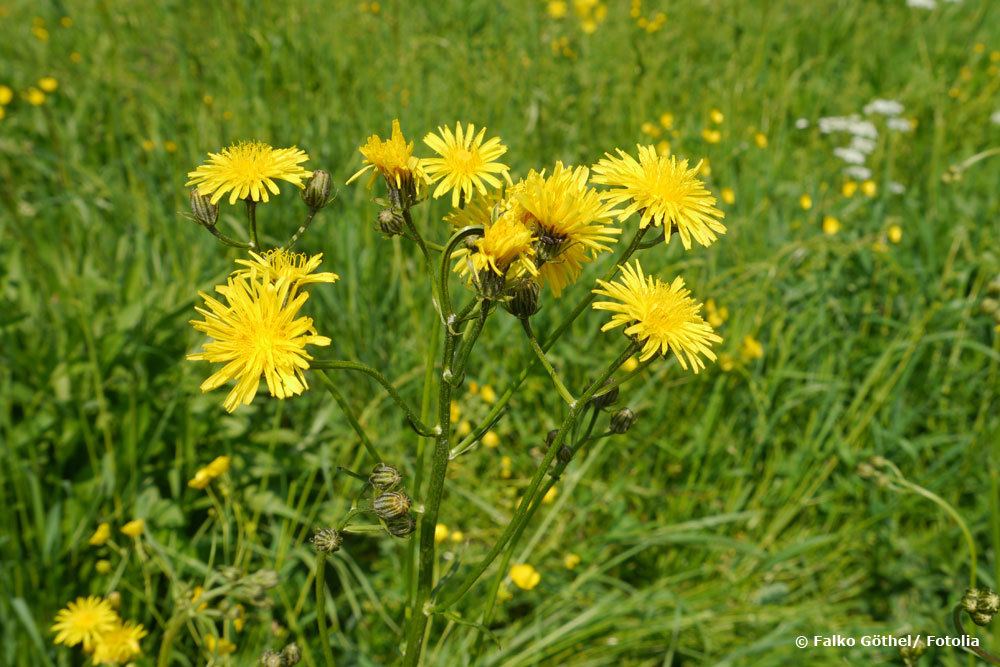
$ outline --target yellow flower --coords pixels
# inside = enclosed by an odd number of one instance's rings
[[[441,157],[423,159],[420,163],[432,183],[440,181],[432,196],[437,198],[451,191],[453,207],[458,207],[461,198],[468,202],[476,191],[485,194],[487,184],[498,189],[502,182],[493,174],[501,174],[510,184],[509,167],[496,160],[507,152],[507,148],[497,136],[484,142],[486,128],[481,128],[477,135],[474,124],[468,124],[464,131],[460,123],[456,123],[455,133],[446,127],[438,127],[438,134],[428,133],[424,138],[423,142]]]
[[[468,384],[468,393],[475,395],[479,394],[480,390],[480,387],[477,381],[470,381]]]
[[[656,144],[656,148],[657,154],[661,156],[669,156],[671,153],[671,145],[667,140],[662,140]]]
[[[540,574],[534,567],[529,564],[516,564],[511,567],[509,574],[511,581],[519,588],[523,590],[531,590],[537,586],[540,581]]]
[[[164,142],[164,150],[169,153],[173,153],[177,152],[178,148],[178,144],[172,140],[168,140]],[[266,196],[264,201],[267,201]]]
[[[490,224],[506,210],[508,203],[504,198],[501,190],[493,190],[483,194],[477,194],[461,208],[452,209],[444,218],[453,228],[460,229],[469,226],[480,226],[485,227]]]
[[[58,86],[58,82],[56,78],[50,76],[41,78],[38,82],[38,87],[43,91],[47,93],[51,93],[57,90]]]
[[[43,27],[39,26],[34,26],[31,31],[33,35],[36,39],[40,41],[45,42],[49,40],[49,34],[48,30]]]
[[[525,271],[533,275],[538,272],[532,259],[535,253],[532,231],[513,215],[504,214],[493,223],[485,225],[483,236],[475,241],[476,252],[464,249],[455,253],[456,260],[455,270],[463,275],[471,271],[477,276],[481,271],[488,269],[501,276],[505,276],[510,272],[513,278]]]
[[[297,147],[276,149],[260,141],[247,141],[224,148],[220,153],[209,153],[208,161],[187,174],[190,179],[185,185],[197,185],[199,192],[206,196],[211,195],[211,201],[214,205],[228,192],[231,206],[239,199],[268,202],[270,193],[276,195],[280,192],[275,180],[284,180],[300,188],[304,187],[303,180],[312,175],[299,165],[309,159],[308,155]]]
[[[841,222],[835,217],[827,215],[823,218],[822,225],[822,229],[825,234],[830,236],[835,235],[841,230]]]
[[[209,653],[219,656],[228,655],[234,653],[237,647],[233,642],[223,638],[219,638],[213,635],[205,635],[205,644]]]
[[[502,456],[500,462],[500,469],[501,467],[500,476],[503,479],[509,479],[511,476],[512,459],[508,456]]]
[[[703,246],[708,246],[727,230],[719,221],[725,214],[715,206],[716,201],[696,175],[701,165],[689,169],[687,160],[658,156],[653,146],[638,146],[639,160],[617,148],[619,157],[615,158],[608,154],[593,169],[595,176],[592,181],[615,188],[601,195],[613,204],[628,203],[627,207],[618,217],[623,221],[636,212],[641,212],[640,227],[651,225],[664,226],[666,232],[675,227],[684,247],[690,250],[692,238]],[[666,235],[668,242],[671,234]]]
[[[483,401],[490,404],[495,403],[497,399],[496,393],[491,385],[484,385],[481,389],[480,395]]]
[[[8,86],[4,85],[0,85],[0,106],[6,106],[12,101],[13,97],[13,90]]]
[[[851,180],[847,180],[842,184],[841,192],[844,197],[849,198],[854,196],[858,189],[858,185],[856,181]]]
[[[156,143],[149,139],[145,139],[141,142],[141,146],[145,152],[149,152],[155,149]]]
[[[660,135],[661,129],[651,122],[643,122],[640,128],[642,132],[647,135],[652,137],[656,137]]]
[[[145,529],[145,524],[144,520],[140,518],[128,522],[121,527],[120,531],[125,535],[134,538],[141,536]]]
[[[703,140],[711,144],[715,144],[721,141],[722,136],[720,131],[709,128],[704,128],[701,133]]]
[[[718,307],[713,299],[710,298],[705,302],[706,318],[709,324],[714,328],[720,327],[728,318],[729,312],[727,307]]]
[[[40,106],[45,103],[46,96],[42,91],[34,87],[30,87],[25,93],[25,97],[29,104],[36,106]]]
[[[389,139],[383,141],[377,134],[372,134],[358,150],[365,157],[365,165],[348,180],[349,184],[366,172],[373,171],[368,186],[373,184],[377,174],[381,174],[389,186],[398,189],[402,189],[412,183],[418,190],[427,180],[418,158],[413,156],[413,142],[407,142],[401,131],[399,120],[395,118],[392,123],[392,131]]]
[[[720,192],[720,195],[723,202],[729,205],[735,204],[735,193],[733,189],[728,187],[723,187]]]
[[[550,0],[547,5],[547,11],[550,17],[554,19],[561,19],[567,16],[568,12],[568,8],[567,3],[563,0]]]
[[[129,621],[123,623],[119,621],[113,628],[99,635],[94,646],[93,665],[121,665],[129,662],[134,658],[142,654],[140,640],[148,634],[142,625]]]
[[[682,368],[686,370],[689,363],[696,374],[705,366],[701,356],[715,361],[716,356],[709,346],[722,340],[699,314],[702,305],[691,298],[682,278],[678,277],[669,285],[654,277],[644,275],[641,265],[637,261],[632,265],[621,266],[622,276],[619,282],[598,281],[599,288],[592,292],[616,300],[594,302],[593,309],[614,312],[611,320],[602,327],[602,332],[625,325],[624,333],[642,345],[640,361],[644,361],[655,355],[672,351]]]
[[[639,366],[639,362],[637,358],[633,356],[627,359],[623,364],[621,368],[624,372],[630,373],[636,370]]]
[[[902,228],[898,225],[894,224],[889,227],[887,231],[887,237],[892,243],[897,244],[901,242],[902,238]]]
[[[740,354],[744,360],[749,361],[762,358],[764,355],[764,349],[760,341],[749,335],[746,335],[743,340]]]
[[[94,596],[79,597],[57,613],[51,631],[57,633],[53,643],[69,646],[82,645],[84,651],[90,652],[100,635],[114,628],[119,618],[108,600]]]
[[[868,197],[874,197],[877,192],[877,186],[875,182],[871,180],[864,180],[861,185],[861,190],[864,195]]]
[[[711,164],[709,158],[704,158],[701,162],[700,168],[696,167],[698,175],[708,178],[707,177],[711,176],[712,172]]]
[[[558,493],[557,488],[552,485],[543,497],[542,499],[542,503],[547,504],[551,504],[555,499]]]
[[[724,119],[724,115],[720,110],[716,109],[712,109],[709,114],[711,122],[715,124],[719,124],[723,123]]]
[[[322,253],[310,257],[302,253],[296,253],[280,248],[266,251],[263,255],[250,251],[251,259],[237,259],[236,263],[248,268],[237,270],[234,275],[264,280],[279,286],[286,283],[296,290],[305,284],[334,283],[340,278],[337,274],[329,272],[314,273],[321,263],[323,257]]]
[[[765,149],[768,145],[768,137],[764,134],[760,132],[757,132],[754,137],[755,143],[759,149]]]
[[[226,473],[230,469],[231,457],[223,455],[216,458],[206,466],[199,469],[194,476],[188,483],[189,487],[197,489],[203,489],[207,487],[211,481]]]
[[[89,539],[88,543],[92,546],[100,546],[106,543],[109,539],[111,535],[110,525],[106,522],[102,522],[98,526],[94,533]]]
[[[74,23],[73,19],[68,16],[63,16],[60,20],[60,25],[64,28],[71,28]]]
[[[245,626],[246,621],[245,608],[242,604],[235,604],[236,616],[233,620],[233,627],[238,632],[242,632]]]
[[[459,424],[457,428],[457,434],[461,437],[467,436],[468,434],[472,432],[472,426],[471,422],[467,420],[462,420]]]
[[[81,63],[83,59],[82,55],[78,52],[70,52],[69,58],[72,63],[77,64]]]
[[[809,210],[813,207],[813,202],[811,196],[805,193],[800,196],[799,201],[800,207],[804,210]]]
[[[112,566],[109,560],[105,559],[99,559],[95,564],[95,570],[100,574],[107,574],[112,570]]]
[[[582,560],[580,556],[574,553],[567,553],[563,560],[564,565],[566,569],[573,570],[579,565]]]
[[[500,443],[500,439],[498,435],[495,431],[491,430],[483,434],[482,441],[483,445],[489,448],[494,448],[498,447]]]
[[[461,415],[461,410],[460,406],[457,401],[453,400],[450,403],[450,422],[456,422],[460,419]]]
[[[438,523],[435,527],[434,536],[435,543],[439,544],[443,542],[448,539],[450,532],[448,528],[445,524]]]
[[[328,346],[332,340],[316,333],[311,317],[295,317],[309,296],[307,292],[294,292],[290,283],[274,284],[241,276],[231,276],[226,284],[215,288],[226,300],[224,304],[203,292],[199,293],[208,308],[196,308],[205,317],[204,321],[190,321],[194,328],[215,340],[204,345],[202,352],[188,355],[189,360],[200,360],[226,364],[201,384],[202,392],[211,391],[231,380],[236,380],[236,384],[223,403],[228,413],[252,401],[264,376],[270,394],[280,399],[300,394],[308,387],[304,374],[312,357],[305,350],[306,345]]]
[[[718,362],[720,369],[724,372],[728,372],[734,369],[735,365],[734,359],[731,354],[725,353],[720,353]]]
[[[459,530],[456,530],[451,533],[450,538],[452,542],[458,543],[463,541],[465,536],[463,532]]]

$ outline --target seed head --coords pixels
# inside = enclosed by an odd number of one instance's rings
[[[376,497],[373,503],[373,509],[378,516],[385,520],[395,519],[404,515],[409,511],[411,504],[411,500],[405,493],[392,491],[382,493]]]

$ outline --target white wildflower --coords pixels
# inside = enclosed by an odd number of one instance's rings
[[[866,159],[866,155],[858,150],[848,147],[839,147],[834,149],[833,153],[837,157],[849,164],[859,165],[864,163]]]
[[[888,185],[888,189],[891,193],[896,194],[902,194],[905,190],[905,186],[899,182],[891,181]]]
[[[876,98],[868,104],[864,106],[863,110],[866,115],[878,114],[888,116],[897,116],[903,112],[904,108],[902,104],[896,101]]]
[[[866,180],[870,178],[872,174],[871,170],[862,166],[851,166],[844,170],[844,174],[856,180]]]
[[[865,154],[869,154],[874,151],[877,145],[876,141],[862,136],[854,136],[849,147],[854,150]]]
[[[913,129],[913,124],[908,118],[889,118],[886,125],[892,130],[900,132],[911,132]]]
[[[936,0],[906,0],[907,7],[928,10],[932,10],[936,9]]]

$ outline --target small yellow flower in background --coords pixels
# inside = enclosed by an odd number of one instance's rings
[[[812,197],[808,194],[803,193],[800,197],[799,202],[800,207],[804,210],[809,210],[813,207],[813,202]]]
[[[107,574],[112,570],[112,565],[109,560],[103,559],[99,559],[95,564],[95,570],[100,574]]]
[[[642,133],[655,138],[661,134],[661,130],[658,126],[651,122],[642,122],[641,129]]]
[[[696,176],[700,165],[689,169],[687,160],[678,160],[674,157],[658,156],[653,146],[638,146],[639,160],[617,148],[618,158],[607,153],[593,168],[594,182],[612,187],[601,195],[612,204],[627,204],[618,219],[624,221],[634,213],[641,212],[640,227],[645,228],[651,224],[664,227],[665,233],[676,228],[685,249],[691,249],[692,238],[703,246],[708,246],[727,230],[720,220],[725,214],[715,206],[716,200]],[[672,234],[666,233],[666,241],[670,240]]]
[[[242,632],[245,626],[246,618],[245,607],[241,604],[235,605],[236,615],[233,621],[233,627],[238,632]]]
[[[718,307],[714,299],[709,298],[705,303],[706,319],[713,328],[717,328],[723,325],[728,318],[729,312],[727,307]]]
[[[465,201],[470,201],[476,191],[486,195],[488,185],[498,189],[503,184],[495,175],[502,175],[510,185],[509,166],[496,161],[508,151],[498,136],[484,141],[486,128],[481,128],[477,135],[474,124],[469,123],[464,131],[460,123],[456,123],[455,131],[443,126],[438,128],[438,134],[428,133],[424,138],[423,142],[441,157],[421,159],[420,164],[432,183],[440,182],[432,195],[436,198],[452,192],[452,207],[457,208],[463,196]]]
[[[576,568],[581,562],[581,557],[574,553],[569,553],[564,556],[563,563],[566,569],[572,570]]]
[[[495,403],[497,399],[497,396],[495,391],[491,385],[484,385],[481,389],[481,397],[483,401],[490,404]]]
[[[301,253],[295,253],[278,247],[261,254],[250,251],[251,260],[237,258],[236,263],[246,268],[236,270],[235,275],[254,279],[259,278],[279,286],[287,284],[296,290],[304,285],[335,282],[340,279],[337,274],[330,272],[316,272],[322,262],[323,257],[322,253],[311,256]]]
[[[741,357],[747,361],[759,359],[763,357],[764,353],[764,348],[760,341],[749,335],[748,335],[743,338],[741,349]]]
[[[700,167],[696,167],[698,175],[708,178],[712,173],[712,169],[710,161],[708,158],[704,158],[701,162]]]
[[[973,45],[973,52],[979,54],[986,52],[986,44],[978,42]]]
[[[47,93],[52,93],[58,89],[58,80],[53,77],[49,76],[41,78],[38,82],[38,87],[43,91]]]
[[[704,141],[711,144],[715,144],[720,142],[722,137],[721,132],[717,130],[709,128],[702,128],[701,135]]]
[[[145,529],[145,521],[142,519],[135,519],[128,522],[121,527],[120,531],[125,535],[133,538],[137,538],[142,535]]]
[[[623,371],[630,373],[634,371],[638,368],[639,364],[638,360],[635,356],[631,356],[625,361],[621,367]]]
[[[413,156],[413,141],[407,142],[401,130],[399,119],[393,119],[390,139],[384,140],[374,133],[358,150],[365,158],[365,166],[348,179],[347,185],[368,171],[373,172],[367,186],[371,187],[380,173],[388,184],[398,189],[412,186],[417,190],[421,190],[428,180],[419,159]]]
[[[858,183],[852,180],[848,180],[843,183],[841,190],[842,195],[847,198],[852,198],[858,189]]]
[[[734,359],[731,354],[725,353],[721,353],[719,356],[718,364],[723,372],[730,372],[735,367],[735,363]]]
[[[563,0],[550,0],[547,4],[547,12],[550,17],[554,19],[561,19],[567,16],[568,12],[568,4]]]
[[[190,599],[191,603],[194,604],[198,602],[204,592],[204,588],[200,585],[196,585],[193,589]],[[208,606],[207,602],[202,602],[201,604],[197,605],[196,609],[200,612],[206,610]]]
[[[443,542],[449,538],[450,532],[449,528],[445,524],[439,523],[435,525],[434,538],[435,544],[439,544]]]
[[[34,87],[30,87],[25,93],[25,97],[29,104],[36,106],[40,106],[45,103],[46,97],[42,91]]]
[[[47,42],[49,39],[49,33],[47,29],[41,26],[36,25],[32,28],[31,32],[36,39],[43,42]]]
[[[53,643],[69,646],[82,645],[84,651],[88,652],[92,651],[95,643],[100,635],[113,629],[118,621],[118,615],[107,600],[94,596],[79,597],[57,613],[51,631],[57,633]]]
[[[764,134],[760,132],[757,132],[754,137],[754,140],[757,147],[761,149],[767,148],[768,144],[768,137]]]
[[[450,535],[450,540],[455,543],[458,543],[463,541],[465,537],[463,532],[459,530],[454,530]]]
[[[145,139],[141,142],[141,146],[144,151],[149,152],[155,149],[156,145],[155,142],[149,139]]]
[[[997,63],[1000,62],[1000,51],[991,51],[989,58],[991,62]]]
[[[74,22],[72,18],[68,16],[63,16],[60,20],[60,25],[64,28],[69,28],[73,26]]]
[[[253,401],[263,376],[270,394],[280,399],[300,394],[309,387],[304,374],[312,357],[305,350],[306,345],[329,346],[331,338],[318,335],[310,317],[296,317],[308,297],[308,292],[297,292],[287,280],[276,284],[240,276],[231,276],[226,284],[215,288],[226,300],[224,304],[203,292],[199,292],[207,307],[195,309],[206,319],[202,321],[191,320],[192,327],[210,336],[212,341],[204,344],[202,352],[187,355],[187,359],[226,364],[201,384],[201,391],[208,392],[234,379],[236,383],[223,403],[228,413]]]
[[[6,106],[12,101],[13,97],[13,90],[8,86],[4,85],[0,85],[0,106]]]
[[[888,228],[887,233],[887,237],[892,243],[897,244],[901,242],[903,233],[902,229],[899,225],[893,224]]]
[[[106,522],[100,523],[95,531],[89,539],[88,543],[92,546],[100,546],[106,543],[110,539],[111,533],[110,525]]]
[[[470,381],[468,384],[468,392],[473,395],[477,395],[479,393],[480,389],[478,382],[474,381]]]
[[[735,193],[733,189],[728,187],[723,187],[720,192],[720,196],[723,202],[729,205],[735,203]]]
[[[868,197],[874,197],[877,192],[877,186],[875,182],[871,180],[865,180],[861,185],[861,190],[864,195]]]
[[[224,111],[222,116],[224,120],[232,120],[234,117],[234,113],[231,111],[228,110]]]
[[[461,410],[460,406],[456,400],[452,400],[450,404],[450,410],[449,408],[450,418],[450,422],[457,422],[460,418],[461,414]]]
[[[659,117],[659,121],[663,128],[669,130],[673,128],[674,121],[674,117],[672,113],[666,112]]]
[[[187,186],[197,185],[200,194],[211,197],[211,203],[215,204],[228,193],[231,206],[239,199],[268,202],[270,193],[276,195],[280,192],[275,180],[284,180],[300,188],[304,188],[303,180],[309,178],[313,173],[299,166],[310,158],[307,154],[296,147],[276,149],[260,141],[247,141],[224,148],[220,153],[209,153],[207,162],[188,173],[189,180]]]
[[[961,91],[958,87],[953,87],[948,90],[948,94],[950,98],[956,99],[961,96]]]
[[[501,456],[500,467],[501,468],[500,477],[503,479],[509,479],[511,476],[512,459],[508,456]]]
[[[656,148],[657,154],[661,156],[670,156],[672,148],[670,143],[666,140],[662,140],[657,143]]]
[[[235,652],[237,647],[234,643],[226,639],[217,637],[213,635],[205,635],[205,645],[209,653],[219,656],[229,655]]]
[[[498,589],[497,596],[498,602],[503,603],[508,601],[512,599],[513,595],[505,582],[503,582]]]
[[[841,222],[835,217],[827,215],[823,217],[822,226],[823,233],[831,236],[837,234],[841,228]]]
[[[140,641],[148,634],[142,625],[129,621],[124,623],[119,621],[113,628],[99,635],[94,645],[93,660],[94,665],[122,665],[129,662],[134,658],[142,654]]]
[[[164,142],[164,150],[169,153],[173,153],[177,152],[178,148],[178,144],[172,140],[168,140]]]
[[[457,428],[457,434],[461,437],[467,436],[468,434],[472,432],[472,426],[471,422],[467,420],[462,420],[459,424]]]
[[[512,582],[519,588],[530,591],[537,586],[540,581],[540,574],[534,567],[529,564],[515,564],[510,568],[509,576]]]
[[[212,106],[214,103],[214,99],[213,95],[205,94],[202,99],[203,103],[207,106]]]
[[[542,503],[547,504],[553,503],[555,499],[558,494],[557,488],[553,485],[545,494],[542,499]]]
[[[882,239],[876,239],[872,244],[871,249],[875,252],[881,254],[887,253],[889,249]]]
[[[83,59],[82,55],[78,52],[70,52],[69,59],[72,63],[77,64],[81,63]]]
[[[718,125],[724,123],[724,114],[718,109],[712,109],[709,115],[711,122]]]
[[[491,430],[483,435],[482,440],[483,445],[489,448],[494,448],[498,447],[500,443],[500,439],[498,435],[495,431]]]
[[[597,281],[599,288],[592,291],[596,294],[616,300],[593,302],[593,309],[614,312],[610,321],[601,328],[606,331],[625,325],[624,333],[636,339],[642,346],[640,362],[659,354],[673,353],[682,369],[687,370],[689,364],[696,375],[705,365],[702,356],[714,361],[717,357],[709,345],[719,343],[723,340],[700,315],[701,304],[690,297],[690,290],[685,288],[683,278],[677,277],[670,285],[644,273],[637,259],[633,265],[622,265],[620,281],[614,282]]]
[[[188,483],[189,487],[197,489],[203,489],[207,487],[210,482],[224,474],[229,470],[231,462],[231,457],[223,455],[216,458],[206,466],[198,470],[193,478]]]

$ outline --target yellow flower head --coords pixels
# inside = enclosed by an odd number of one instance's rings
[[[509,214],[503,214],[493,223],[485,226],[483,236],[478,239],[475,244],[477,251],[460,250],[454,254],[457,259],[455,270],[465,275],[471,267],[477,276],[480,271],[488,268],[498,275],[504,276],[509,274],[513,277],[527,271],[532,274],[538,273],[532,260],[535,251],[533,245],[534,238],[530,229],[515,217]]]
[[[749,334],[743,338],[740,354],[744,360],[749,361],[762,358],[764,355],[764,349],[762,343]]]
[[[450,531],[447,525],[441,523],[437,523],[435,527],[434,536],[435,543],[439,544],[447,540],[450,533]]]
[[[523,590],[531,590],[537,586],[541,578],[540,574],[534,567],[529,564],[516,564],[511,567],[509,574],[511,581],[519,588]]]
[[[142,654],[140,640],[148,634],[142,625],[130,621],[123,623],[119,620],[114,627],[98,636],[94,646],[93,659],[93,665],[119,665],[127,663]]]
[[[213,635],[205,635],[205,644],[209,653],[219,656],[229,655],[235,652],[237,647],[234,643],[224,638],[219,638]]]
[[[47,93],[51,93],[57,90],[59,84],[56,78],[50,76],[41,78],[38,82],[38,87],[43,91]]]
[[[723,341],[700,315],[701,304],[691,298],[682,278],[678,277],[669,285],[654,277],[645,275],[637,260],[634,265],[623,265],[621,279],[617,282],[598,281],[599,289],[593,290],[595,294],[608,297],[616,301],[598,301],[593,304],[594,309],[610,311],[614,314],[609,322],[602,327],[603,332],[624,325],[624,333],[636,339],[642,346],[640,361],[644,361],[659,353],[664,355],[671,350],[684,370],[690,364],[694,373],[705,367],[702,356],[715,361],[716,356],[709,345]]]
[[[464,207],[453,209],[443,217],[455,230],[470,226],[480,226],[485,227],[491,223],[501,210],[506,208],[503,191],[498,189],[489,191],[484,194],[477,193],[471,200],[467,201]]]
[[[0,85],[0,106],[4,106],[9,104],[13,99],[13,90],[9,86],[5,85]]]
[[[121,532],[127,536],[135,538],[139,537],[145,531],[145,521],[140,518],[128,522],[121,527]]]
[[[211,197],[211,203],[215,204],[228,192],[231,206],[239,199],[268,202],[270,193],[276,195],[280,193],[276,180],[284,180],[300,188],[304,187],[303,179],[309,178],[312,173],[299,165],[310,157],[297,147],[276,149],[267,144],[257,141],[246,141],[225,148],[219,153],[209,153],[208,161],[189,173],[187,186],[197,185],[200,194]]]
[[[566,554],[563,561],[565,567],[570,570],[575,569],[579,565],[582,560],[580,556],[576,554],[571,552]]]
[[[25,97],[29,104],[35,106],[39,106],[45,103],[46,97],[44,92],[34,87],[30,87],[25,93]]]
[[[708,246],[727,230],[720,220],[725,214],[715,206],[716,200],[697,176],[701,163],[689,169],[687,160],[678,160],[674,157],[659,156],[653,146],[638,146],[639,160],[617,148],[618,158],[607,155],[594,166],[593,182],[610,186],[614,189],[601,195],[613,204],[629,203],[618,218],[623,221],[637,211],[641,211],[640,227],[651,225],[664,226],[666,233],[672,228],[678,230],[684,249],[690,249],[692,238],[703,246]]]
[[[332,340],[317,334],[310,317],[295,317],[308,297],[307,292],[295,292],[289,282],[275,283],[236,275],[229,278],[227,284],[216,287],[216,291],[226,299],[226,304],[202,292],[207,308],[196,308],[206,320],[190,322],[194,328],[210,336],[214,341],[204,344],[202,352],[188,355],[188,359],[223,363],[223,367],[202,383],[201,390],[207,393],[233,379],[237,382],[223,403],[227,411],[232,413],[237,407],[252,402],[263,374],[270,394],[281,399],[300,394],[308,387],[304,374],[312,358],[305,350],[306,345],[328,346]]]
[[[106,543],[110,537],[111,533],[110,526],[107,522],[104,522],[99,525],[88,541],[89,545],[94,546],[100,546]]]
[[[230,456],[219,456],[206,466],[199,469],[194,476],[188,483],[189,488],[202,489],[207,487],[211,481],[226,473],[229,469],[231,461]]]
[[[261,254],[250,251],[251,259],[237,259],[236,263],[248,268],[237,270],[234,275],[261,279],[279,286],[286,283],[296,290],[303,285],[319,283],[332,283],[340,279],[337,274],[329,272],[314,273],[321,263],[323,257],[322,253],[310,257],[304,254],[291,252],[282,248],[277,248]]]
[[[389,139],[383,140],[376,134],[371,135],[366,142],[358,149],[365,158],[365,165],[347,181],[348,185],[368,171],[373,171],[369,186],[373,184],[377,174],[381,174],[389,185],[401,190],[405,183],[412,182],[419,188],[427,179],[420,164],[420,160],[413,156],[413,142],[407,142],[401,131],[399,120],[395,119],[392,123],[392,131]]]
[[[494,174],[501,174],[510,184],[509,167],[496,160],[508,151],[498,136],[484,142],[486,127],[476,133],[474,124],[468,124],[464,131],[460,123],[456,123],[455,133],[446,127],[438,127],[438,134],[428,133],[423,142],[441,157],[423,159],[421,163],[431,182],[440,182],[432,195],[437,198],[451,191],[453,207],[458,207],[462,196],[466,202],[471,199],[476,190],[485,195],[487,184],[498,189],[502,183]]]
[[[100,635],[113,629],[118,621],[118,617],[108,600],[94,596],[79,597],[57,613],[51,630],[57,633],[53,643],[71,646],[82,644],[84,651],[90,652]]]

